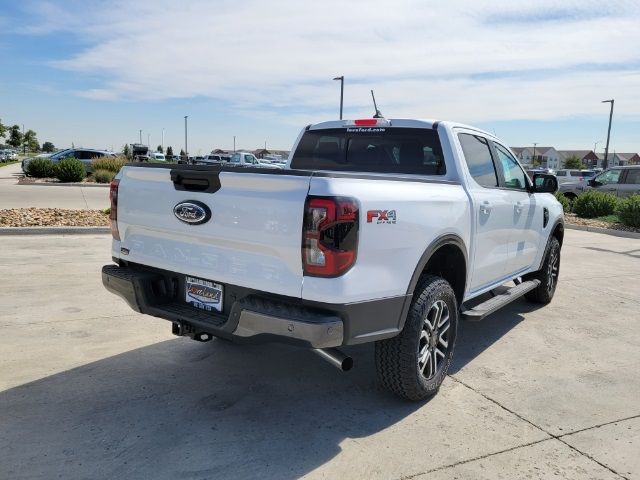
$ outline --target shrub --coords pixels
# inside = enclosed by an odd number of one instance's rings
[[[127,161],[123,155],[118,157],[104,157],[98,158],[92,161],[92,168],[96,171],[100,170],[104,170],[115,173],[118,173],[120,169]]]
[[[573,207],[574,207],[574,211],[579,217],[588,218],[592,218],[610,215],[613,214],[616,208],[618,201],[616,196],[612,194],[593,190],[588,190],[576,198]]]
[[[37,178],[54,177],[56,170],[56,166],[50,159],[46,158],[35,158],[29,162],[28,167],[28,171],[29,175]]]
[[[80,182],[86,177],[86,170],[84,164],[79,160],[75,158],[64,158],[58,162],[56,170],[56,177],[62,182]]]
[[[571,201],[562,193],[556,191],[555,196],[558,201],[562,206],[564,212],[567,213],[571,211],[572,205]]]
[[[636,194],[625,198],[620,201],[616,212],[621,222],[626,225],[632,227],[640,228],[640,194]]]
[[[95,182],[100,183],[110,183],[113,179],[115,177],[116,173],[106,170],[95,170],[94,174],[93,175]]]

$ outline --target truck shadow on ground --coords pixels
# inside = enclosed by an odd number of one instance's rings
[[[174,339],[121,354],[14,388],[0,394],[0,477],[5,478],[185,478],[297,478],[316,469],[336,456],[344,439],[366,437],[388,428],[427,405],[402,401],[379,389],[376,383],[371,344],[349,348],[357,367],[344,375],[308,351],[280,345],[239,346],[220,341],[201,344],[184,339]],[[520,313],[527,303],[517,301],[512,310],[504,310],[485,323],[462,324],[453,371],[457,371],[502,337],[523,318]]]

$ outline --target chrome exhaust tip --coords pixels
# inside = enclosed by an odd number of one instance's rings
[[[340,370],[345,372],[350,370],[353,366],[353,359],[349,356],[346,355],[339,350],[335,348],[328,348],[324,349],[313,349],[312,351],[318,355],[332,365]]]

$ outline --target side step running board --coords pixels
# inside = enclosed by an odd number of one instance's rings
[[[463,319],[471,321],[479,321],[494,312],[539,286],[541,280],[530,280],[518,284],[501,294],[497,295],[478,305],[471,309],[461,311],[461,314]]]

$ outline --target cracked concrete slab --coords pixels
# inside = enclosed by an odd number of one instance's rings
[[[304,350],[279,345],[239,346],[220,341],[202,344],[171,336],[168,322],[135,313],[101,287],[99,267],[110,260],[109,236],[6,237],[0,257],[0,478],[177,478],[406,478],[454,465],[428,475],[446,479],[451,472],[463,478],[514,478],[564,476],[568,478],[610,478],[608,469],[545,434],[540,427],[557,435],[629,416],[638,399],[639,328],[631,320],[638,307],[624,299],[588,293],[599,289],[596,278],[587,293],[580,277],[560,284],[558,296],[550,306],[537,309],[522,301],[479,324],[463,324],[451,374],[469,387],[447,378],[438,396],[426,403],[404,403],[380,390],[376,384],[371,345],[351,348],[356,368],[344,375]],[[602,244],[602,235],[568,230],[562,275],[572,272],[602,253],[581,247]],[[596,271],[610,283],[637,281],[638,273],[621,254],[612,255]],[[585,436],[577,436],[596,460],[637,473],[635,464],[602,455]],[[616,445],[612,437],[604,434],[602,443]],[[628,244],[612,244],[612,249],[630,249]],[[596,353],[602,348],[611,353],[604,359]],[[624,271],[625,277],[614,278],[617,271]],[[612,237],[612,242],[633,240]]]
[[[612,288],[629,296],[635,289],[640,299],[640,260],[629,256],[586,249],[588,245],[605,246],[610,250],[627,251],[640,247],[640,240],[611,237],[600,234],[571,230],[566,233],[559,284],[555,298],[549,306],[539,307],[522,300],[515,302],[482,322],[462,324],[459,345],[450,374],[554,435],[558,435],[638,414],[637,400],[640,396],[640,326],[637,321],[639,308],[637,301],[606,293]],[[597,279],[564,281],[565,276],[571,276],[593,264],[598,268],[589,268],[591,275],[600,274],[604,278],[602,282]],[[618,278],[611,276],[616,272],[625,272],[626,276]]]
[[[540,480],[561,478],[568,480],[620,480],[621,477],[594,462],[557,440],[553,439],[473,461],[415,477],[414,480],[521,480],[535,479]]]
[[[621,421],[562,437],[563,441],[629,479],[640,479],[640,416],[632,419]]]

